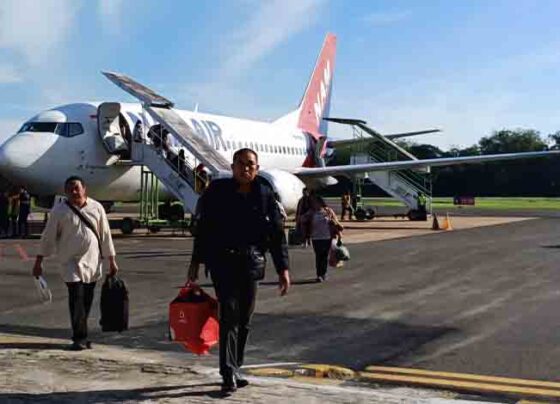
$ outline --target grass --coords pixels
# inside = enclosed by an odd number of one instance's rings
[[[475,206],[465,206],[470,209],[507,210],[560,210],[560,198],[538,197],[475,197]],[[395,207],[402,207],[403,204],[392,198],[386,198],[381,197],[377,198],[363,198],[365,205]],[[462,206],[453,205],[453,197],[434,197],[432,203],[433,209],[460,209]],[[333,202],[338,200],[338,198],[326,198]]]

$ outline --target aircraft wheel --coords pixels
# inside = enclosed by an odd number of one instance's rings
[[[367,208],[366,211],[366,218],[367,220],[371,220],[374,219],[376,214],[374,209],[372,208]]]
[[[133,220],[130,218],[124,218],[121,223],[121,230],[122,234],[128,235],[133,233],[135,227],[134,224]]]
[[[359,209],[356,209],[354,214],[357,221],[362,221],[366,220],[367,216],[367,215],[366,211],[362,208],[357,208]]]

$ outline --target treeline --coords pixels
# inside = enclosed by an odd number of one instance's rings
[[[470,195],[475,196],[556,196],[560,195],[560,155],[548,158],[532,159],[432,168],[433,196],[441,196]],[[560,131],[543,137],[538,131],[530,129],[504,130],[493,132],[491,136],[484,137],[475,145],[463,149],[459,148],[453,148],[448,151],[443,151],[435,146],[427,144],[420,144],[410,141],[398,141],[399,145],[420,159],[484,155],[492,154],[555,150],[560,150]],[[347,150],[337,155],[331,164],[348,164],[351,151]],[[364,195],[378,195],[382,194],[374,187],[367,187]],[[349,187],[349,182],[343,181],[339,188]]]

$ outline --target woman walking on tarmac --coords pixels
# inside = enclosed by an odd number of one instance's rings
[[[309,224],[312,243],[315,255],[316,272],[317,276],[316,281],[321,283],[327,279],[327,270],[329,253],[333,239],[340,237],[343,227],[338,221],[333,210],[327,206],[324,200],[319,196],[313,195],[310,199],[310,208],[307,213],[303,216],[303,222]]]

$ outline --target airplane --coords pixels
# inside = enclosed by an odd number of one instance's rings
[[[362,173],[408,169],[420,170],[435,166],[445,166],[550,156],[556,152],[534,152],[420,160],[413,160],[334,166],[326,166],[325,161],[331,145],[347,146],[353,142],[347,140],[326,142],[336,51],[336,36],[328,33],[298,108],[272,122],[264,122],[176,109],[173,103],[126,76],[116,73],[104,72],[105,76],[122,88],[138,97],[141,103],[103,102],[80,102],[56,107],[39,113],[24,123],[16,134],[8,138],[0,147],[0,174],[15,184],[25,185],[32,194],[37,196],[40,206],[51,207],[54,195],[63,194],[62,183],[66,177],[75,174],[84,178],[90,196],[109,205],[114,201],[138,201],[140,197],[141,167],[129,159],[137,135],[143,143],[148,135],[169,127],[168,123],[146,112],[146,106],[162,106],[175,113],[186,127],[192,140],[216,153],[216,157],[230,162],[235,151],[247,146],[259,153],[260,174],[271,185],[287,212],[295,211],[303,187],[318,188],[337,183],[332,175],[353,176]],[[201,156],[195,148],[184,155],[195,165]],[[169,146],[176,152],[183,145],[172,135]],[[390,135],[397,138],[435,131],[429,130]],[[223,164],[224,169],[215,173],[217,177],[231,175]],[[169,189],[163,191],[163,197],[171,198],[172,194]]]

